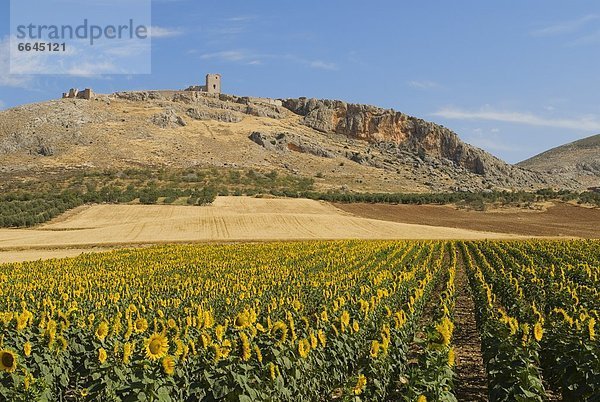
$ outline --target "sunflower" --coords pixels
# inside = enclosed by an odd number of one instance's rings
[[[510,333],[511,335],[515,335],[516,334],[518,329],[519,329],[519,324],[517,319],[513,317],[509,317],[508,319],[508,323],[510,328]]]
[[[144,318],[137,318],[134,324],[134,328],[136,333],[141,333],[145,332],[148,328],[148,321]]]
[[[358,332],[360,328],[358,321],[354,320],[352,326],[352,330],[353,328],[354,332]]]
[[[326,337],[325,332],[321,329],[317,332],[317,336],[322,347],[325,347],[326,343]]]
[[[310,341],[307,339],[301,339],[298,344],[298,352],[301,358],[306,358],[308,355],[310,351]]]
[[[318,345],[318,339],[314,332],[311,332],[309,336],[310,340],[311,349],[316,349],[316,348]]]
[[[123,363],[128,364],[130,361],[130,357],[132,356],[133,352],[133,346],[130,342],[126,342],[123,346]]]
[[[165,335],[155,333],[145,340],[146,353],[146,357],[152,360],[156,360],[164,357],[167,353],[169,348],[169,344],[168,339]]]
[[[107,353],[105,349],[104,348],[100,348],[98,351],[98,359],[101,364],[103,364],[107,359]]]
[[[274,381],[277,377],[277,366],[272,362],[270,362],[269,365],[269,371],[271,380]]]
[[[448,352],[448,365],[449,367],[453,367],[455,363],[455,352],[453,348],[450,348]]]
[[[596,339],[595,332],[595,325],[596,321],[595,318],[591,317],[588,322],[588,326],[589,338],[592,342],[593,341]]]
[[[396,329],[401,329],[405,324],[407,320],[406,313],[403,311],[405,310],[401,310],[397,312],[394,317],[395,325]]]
[[[444,316],[440,323],[436,325],[436,329],[441,337],[441,343],[446,346],[450,344],[450,342],[454,328],[454,324],[452,322],[448,317]]]
[[[263,358],[262,353],[258,345],[254,345],[254,351],[257,357],[258,362],[261,363],[262,363]]]
[[[200,337],[201,343],[204,348],[205,349],[206,349],[211,345],[212,341],[210,335],[207,333],[203,332]]]
[[[217,325],[215,329],[215,334],[216,338],[220,341],[222,341],[225,333],[225,327],[222,325]]]
[[[370,356],[373,358],[377,358],[380,350],[380,345],[379,341],[375,340],[373,340],[371,344],[370,352]]]
[[[31,385],[31,384],[34,380],[33,376],[31,373],[27,373],[24,378],[23,381],[25,390],[28,391]]]
[[[234,328],[240,330],[245,328],[250,324],[249,315],[247,311],[243,311],[237,315],[234,321]]]
[[[353,391],[354,395],[358,395],[362,394],[366,386],[367,382],[367,381],[366,377],[362,374],[360,374],[357,379],[357,382],[353,389]]]
[[[26,357],[27,355],[27,357],[31,355],[32,348],[32,344],[28,341],[23,345],[23,350]]]
[[[32,317],[31,313],[25,310],[21,314],[17,316],[17,330],[20,331],[26,328],[30,319],[30,317]]]
[[[271,330],[271,334],[277,339],[279,344],[281,344],[285,342],[287,338],[288,329],[285,323],[281,321],[278,321],[273,324],[273,326]]]
[[[417,402],[427,402],[427,400],[426,396],[422,394],[423,395],[421,395],[417,398]]]
[[[543,336],[543,329],[542,324],[538,321],[534,326],[534,336],[536,341],[541,341]]]
[[[63,337],[62,335],[57,337],[58,347],[58,351],[63,352],[65,352],[66,351],[68,347],[68,343],[64,336]]]
[[[212,327],[214,324],[214,318],[211,312],[209,311],[205,311],[203,315],[203,322],[204,328],[212,328]]]
[[[211,348],[214,354],[213,362],[216,363],[217,363],[221,360],[222,356],[223,358],[220,346],[217,344],[213,344],[212,343]]]
[[[109,330],[108,322],[104,321],[102,321],[98,326],[95,333],[98,339],[102,340],[101,341],[105,339],[108,334]]]
[[[342,331],[345,331],[345,328],[349,326],[350,324],[350,316],[348,312],[346,311],[344,311],[341,316],[340,319],[340,324]]]
[[[11,351],[7,350],[0,350],[0,370],[8,372],[13,372],[16,370],[17,362],[17,355]]]
[[[251,348],[250,343],[248,337],[245,333],[241,332],[239,336],[240,338],[241,354],[243,361],[248,361],[251,357]]]
[[[168,375],[173,375],[175,370],[175,361],[172,357],[167,355],[163,358],[162,363],[163,368],[165,373]]]
[[[328,320],[328,315],[326,310],[323,310],[321,314],[321,316],[320,316],[322,321],[327,322]]]
[[[231,351],[232,345],[230,340],[226,339],[222,342],[221,347],[221,353],[223,358],[226,359],[229,355]]]
[[[185,347],[184,343],[178,338],[177,337],[174,341],[175,347],[176,345],[176,350],[174,353],[175,356],[178,357],[182,355],[184,353]]]

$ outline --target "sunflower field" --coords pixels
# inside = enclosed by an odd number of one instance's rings
[[[75,258],[0,265],[0,400],[20,401],[456,401],[455,385],[457,365],[454,345],[456,298],[455,278],[460,272],[467,276],[474,302],[491,401],[544,401],[549,389],[562,394],[564,400],[591,401],[600,393],[600,351],[595,331],[599,309],[600,241],[549,242],[334,241],[318,242],[167,246],[83,255]]]

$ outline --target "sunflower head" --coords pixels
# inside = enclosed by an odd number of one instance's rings
[[[145,332],[148,328],[148,321],[144,318],[139,318],[135,321],[134,326],[135,332],[140,333],[141,333]]]
[[[26,357],[30,356],[32,351],[32,346],[31,342],[27,341],[23,346],[23,350]]]
[[[299,341],[298,346],[298,352],[301,358],[305,358],[307,357],[309,353],[311,348],[310,341],[307,339],[303,339]]]
[[[380,344],[378,340],[373,340],[371,344],[370,352],[370,356],[373,358],[377,358],[379,354],[381,344],[380,346]]]
[[[257,359],[259,363],[262,363],[263,359],[262,353],[259,346],[258,345],[254,345],[254,348],[253,348],[256,355]]]
[[[543,335],[543,329],[542,324],[538,321],[534,326],[534,334],[535,340],[539,342],[542,339]]]
[[[366,377],[362,374],[360,374],[357,379],[357,382],[353,389],[353,394],[358,395],[362,394],[366,386],[367,382],[367,381]]]
[[[350,316],[348,312],[344,310],[340,318],[340,322],[342,330],[342,331],[346,330],[344,329],[349,326],[350,322]]]
[[[288,329],[285,323],[281,321],[276,321],[273,325],[271,332],[274,338],[276,338],[279,344],[281,344],[285,342],[287,338],[288,330]]]
[[[155,333],[145,340],[146,353],[146,357],[152,360],[156,360],[166,356],[169,348],[169,344],[168,339],[165,335],[159,333]]]
[[[244,361],[248,361],[251,357],[251,347],[248,336],[245,333],[241,332],[239,338],[240,336],[240,349],[242,358]]]
[[[98,351],[98,359],[101,364],[103,364],[107,359],[107,353],[105,349],[104,348],[100,348]]]
[[[449,348],[447,359],[448,359],[448,365],[449,367],[453,367],[455,363],[455,352],[453,348]]]
[[[95,333],[98,339],[103,340],[105,339],[108,334],[109,330],[108,322],[104,321],[102,321],[98,326]]]
[[[0,350],[0,370],[7,372],[15,372],[17,365],[17,355],[11,351],[7,350]]]
[[[326,337],[325,333],[321,328],[317,333],[318,338],[320,343],[322,347],[325,347],[326,345]]]
[[[165,356],[162,361],[162,365],[165,373],[168,375],[173,375],[175,371],[175,360],[170,356]]]
[[[128,364],[133,353],[133,347],[132,343],[128,342],[126,342],[123,346],[123,363]]]
[[[239,330],[245,328],[249,325],[250,321],[249,319],[249,315],[247,311],[243,311],[237,315],[234,321],[234,327]]]

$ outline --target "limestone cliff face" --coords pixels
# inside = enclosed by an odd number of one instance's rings
[[[509,165],[497,158],[482,150],[464,143],[454,132],[442,126],[395,111],[367,105],[349,104],[342,101],[299,98],[301,99],[287,99],[283,103],[285,107],[303,117],[303,124],[322,132],[342,134],[349,137],[374,143],[393,143],[403,150],[416,153],[423,158],[447,159],[475,174],[489,176],[500,176],[509,175],[524,181],[540,179],[539,174]]]

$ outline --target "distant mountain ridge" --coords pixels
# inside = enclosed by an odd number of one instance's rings
[[[557,147],[551,149],[519,163],[518,166],[535,171],[553,175],[558,174],[580,182],[584,185],[592,187],[600,187],[600,134],[576,141]]]

